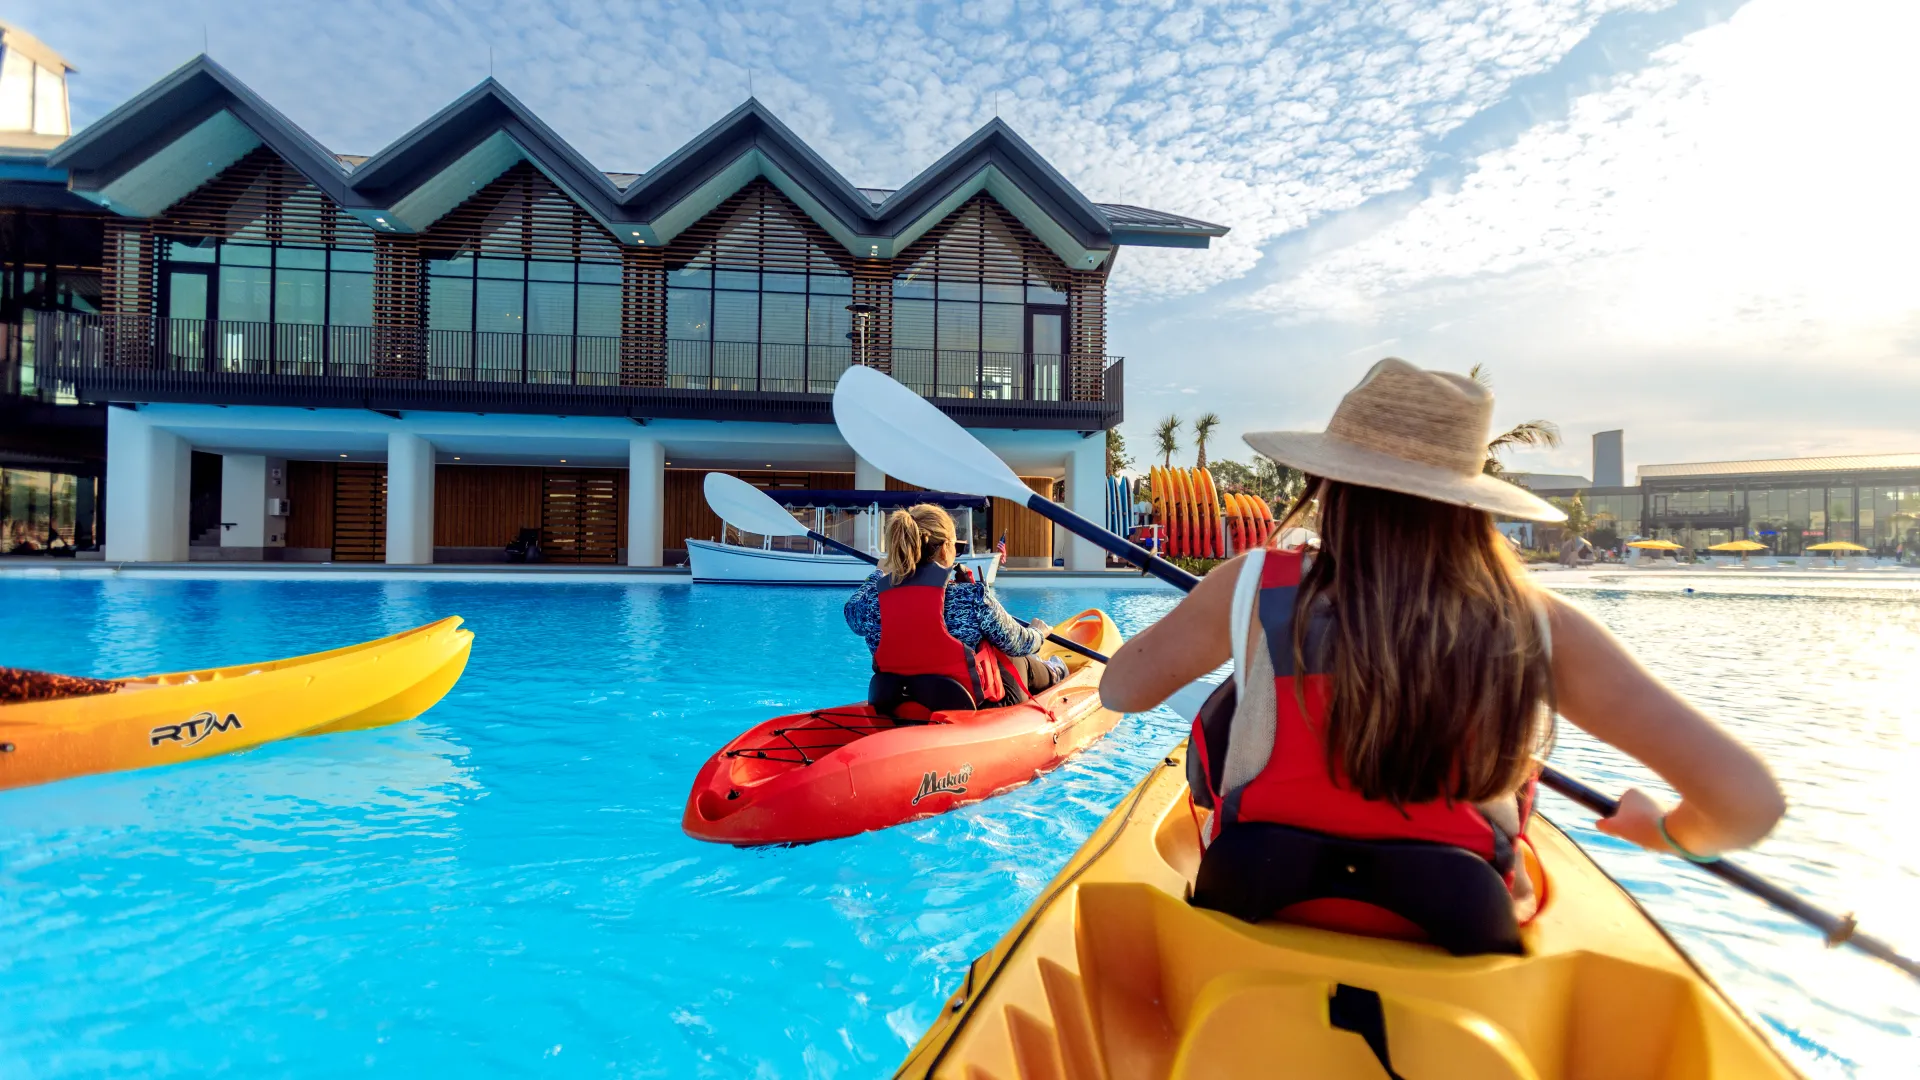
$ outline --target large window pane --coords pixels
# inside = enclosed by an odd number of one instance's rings
[[[325,293],[325,273],[318,270],[292,269],[276,270],[276,287],[274,295],[274,318],[276,322],[298,324],[319,324],[324,321],[326,312]]]
[[[852,330],[852,316],[847,310],[844,296],[817,295],[809,298],[808,339],[812,344],[826,346],[846,346],[850,344],[846,334]]]
[[[937,335],[937,347],[943,351],[955,350],[976,351],[980,345],[980,310],[977,304],[942,300],[939,304]]]
[[[597,285],[583,284],[578,289],[578,334],[584,337],[603,337],[616,338],[620,336],[621,290],[617,285]]]
[[[1068,296],[1064,290],[1054,288],[1049,285],[1030,283],[1027,290],[1027,302],[1038,304],[1065,305],[1068,301]]]
[[[183,241],[176,240],[169,243],[167,249],[167,258],[172,260],[208,263],[215,261],[216,246],[209,240]]]
[[[428,261],[428,271],[431,276],[472,277],[474,272],[473,259],[462,256],[450,259],[434,259]]]
[[[717,291],[714,294],[714,341],[751,343],[758,340],[758,293]]]
[[[809,276],[809,292],[839,296],[849,296],[851,292],[851,278],[843,275],[815,273]]]
[[[528,283],[527,333],[532,334],[559,335],[568,336],[573,335],[573,312],[574,286],[570,283],[550,281],[533,281]]]
[[[1023,304],[1025,300],[1025,291],[1024,286],[989,283],[984,283],[983,288],[983,298],[986,302],[995,303]]]
[[[371,272],[373,268],[373,257],[371,252],[350,250],[336,250],[330,252],[331,268],[337,271],[348,271]]]
[[[978,301],[980,297],[980,286],[977,280],[967,280],[937,279],[938,297],[943,300],[969,300]]]
[[[475,329],[483,332],[520,333],[524,326],[524,285],[518,281],[491,280],[483,278],[477,282],[475,322]]]
[[[668,281],[669,287],[712,287],[712,275],[710,269],[703,264],[694,264],[678,269],[669,271]]]
[[[933,281],[926,278],[909,277],[895,280],[894,285],[894,296],[898,299],[932,299],[934,295]]]
[[[981,348],[988,352],[1020,352],[1024,350],[1023,318],[1025,310],[1024,306],[988,303],[982,306]]]
[[[805,292],[807,288],[807,278],[805,274],[768,272],[763,275],[763,290],[770,292]]]
[[[267,322],[270,318],[270,271],[264,266],[224,265],[220,268],[219,315],[222,320]]]
[[[716,270],[714,277],[714,288],[719,289],[757,291],[759,287],[759,275],[757,271],[728,270]]]
[[[429,325],[431,329],[464,331],[472,329],[473,283],[470,279],[435,277],[429,279]],[[372,309],[369,295],[369,314]]]
[[[575,264],[571,262],[534,261],[527,264],[529,279],[553,282],[570,282],[574,280]]]
[[[917,350],[934,348],[935,304],[931,301],[897,299],[893,306],[894,321],[892,343],[895,348]]]
[[[477,276],[507,279],[519,279],[524,277],[526,264],[520,260],[482,258],[477,261]]]
[[[270,266],[273,248],[259,245],[244,244],[221,244],[220,260],[223,265],[244,266]]]
[[[65,135],[68,129],[61,75],[47,68],[35,66],[34,132],[43,135]]]
[[[33,75],[35,64],[18,50],[6,49],[0,59],[0,130],[17,131],[31,131],[33,116]]]
[[[583,261],[579,265],[579,281],[618,285],[622,282],[622,269],[619,263]]]
[[[334,325],[353,326],[371,326],[373,313],[372,278],[371,274],[334,272],[331,276],[329,322]]]
[[[762,334],[760,340],[772,343],[799,344],[807,342],[806,296],[778,293],[764,293],[762,297]]]
[[[682,340],[707,340],[710,336],[712,292],[696,289],[668,289],[668,338]]]
[[[325,269],[327,252],[324,248],[295,246],[282,246],[276,249],[275,266],[282,269]]]

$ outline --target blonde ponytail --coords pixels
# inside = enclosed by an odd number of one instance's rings
[[[944,546],[955,542],[955,527],[951,517],[943,508],[930,504],[918,504],[906,509],[896,509],[888,515],[884,527],[887,551],[878,564],[896,586],[903,582],[928,562],[933,560]]]

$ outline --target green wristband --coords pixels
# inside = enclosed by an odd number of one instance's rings
[[[1659,832],[1667,846],[1676,854],[1687,861],[1697,864],[1709,864],[1719,861],[1720,855],[1699,855],[1690,851],[1676,841],[1671,835],[1667,826],[1667,815],[1663,814],[1658,821]]]

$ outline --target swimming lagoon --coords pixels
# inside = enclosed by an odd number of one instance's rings
[[[79,580],[0,579],[0,663],[103,676],[281,657],[367,639],[458,613],[477,636],[463,681],[423,719],[377,731],[298,740],[199,763],[0,793],[0,1076],[361,1074],[864,1077],[888,1074],[962,977],[1152,762],[1184,736],[1183,722],[1165,711],[1126,718],[1106,740],[1037,783],[955,813],[864,836],[799,848],[740,851],[693,842],[678,830],[681,807],[696,769],[726,739],[768,715],[860,697],[869,661],[840,619],[838,590],[728,588],[611,580],[562,584],[435,580],[151,580],[128,576]],[[1600,614],[1654,669],[1770,755],[1794,803],[1788,819],[1748,864],[1912,950],[1920,901],[1920,785],[1920,591],[1909,583],[1756,581],[1586,574],[1555,584]],[[1810,932],[1719,883],[1591,832],[1587,815],[1549,796],[1544,809],[1575,832],[1812,1077],[1910,1076],[1920,1035],[1920,994],[1908,979],[1852,954],[1822,951]],[[1031,587],[1006,592],[1015,612],[1057,618],[1098,605],[1133,633],[1176,601],[1166,590]],[[1564,726],[1554,760],[1609,790],[1648,780],[1637,767]]]

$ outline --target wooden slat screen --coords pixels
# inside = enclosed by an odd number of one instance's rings
[[[996,498],[992,502],[992,531],[995,542],[1003,533],[1007,537],[1009,557],[1040,557],[1052,560],[1054,523],[1024,506]],[[1020,477],[1028,487],[1050,499],[1055,498],[1054,479],[1045,477]]]
[[[619,523],[618,485],[623,474],[613,469],[543,469],[542,525],[541,553],[547,561],[566,563],[616,563]]]
[[[766,179],[755,179],[674,238],[665,250],[668,273],[691,267],[754,270],[848,276],[854,273],[854,261],[845,248]]]
[[[261,145],[171,206],[151,222],[156,237],[200,238],[268,244],[301,244],[365,250],[372,249],[375,232],[341,208],[270,149]]]
[[[1113,259],[1112,254],[1098,271],[1072,271],[1069,290],[1069,312],[1070,354],[1067,360],[1066,390],[1069,399],[1079,401],[1098,401],[1104,398],[1104,380],[1106,311],[1105,307],[1106,283]]]
[[[418,236],[377,236],[374,251],[374,374],[379,377],[419,379],[426,376],[425,326],[424,315],[427,284]]]
[[[664,387],[666,383],[666,345],[667,324],[665,252],[658,248],[630,248],[624,251],[620,359],[620,385],[632,387]]]
[[[287,464],[287,489],[292,511],[288,519],[286,546],[292,548],[329,549],[333,548],[333,527],[335,488],[335,463],[291,460]]]
[[[387,478],[386,465],[377,463],[336,463],[334,467],[334,490],[332,556],[334,561],[383,562],[385,557]]]
[[[894,276],[898,279],[980,281],[990,284],[1019,286],[1043,284],[1065,293],[1070,290],[1071,272],[1064,262],[992,197],[982,191],[910,245],[893,263]]]
[[[539,467],[439,464],[435,470],[434,545],[441,547],[494,547],[503,548],[518,537],[521,528],[542,528],[542,471]]]
[[[587,260],[621,263],[622,247],[599,222],[576,204],[531,163],[523,161],[512,166],[418,235],[426,258],[443,259],[461,255],[515,259]]]
[[[102,299],[107,338],[106,353],[109,362],[118,366],[151,367],[155,359],[153,327],[146,321],[157,313],[157,271],[156,244],[147,221],[116,219],[106,226]]]
[[[894,263],[890,260],[863,259],[856,262],[854,267],[853,302],[870,304],[878,309],[868,325],[865,355],[858,353],[859,341],[855,340],[855,360],[890,374],[892,369],[893,287]]]

